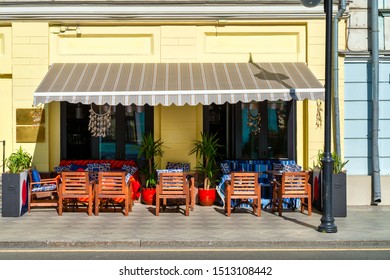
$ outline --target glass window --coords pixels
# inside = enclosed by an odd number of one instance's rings
[[[116,121],[117,119],[116,114],[116,110],[115,106],[111,106],[105,105],[107,106],[98,106],[97,105],[99,114],[103,114],[107,112],[110,108],[110,112],[111,126],[107,131],[106,133],[107,133],[105,137],[97,137],[97,138],[99,142],[99,159],[108,159],[108,160],[117,158],[116,157],[116,139],[117,141],[116,132]]]
[[[128,106],[125,110],[125,159],[134,159],[138,157],[138,147],[142,141],[142,136],[145,132],[145,113],[142,107]]]
[[[93,105],[93,109],[95,113],[100,115],[106,113],[110,108],[110,126],[104,137],[96,137],[91,135],[91,131],[88,129],[89,125],[91,105],[74,104],[66,103],[62,105],[63,110],[63,114],[66,120],[64,124],[62,133],[65,137],[66,141],[62,143],[61,157],[64,159],[137,159],[138,155],[138,147],[141,141],[146,128],[146,114],[143,106],[125,106],[119,105],[111,107],[107,105],[101,106]]]
[[[250,159],[259,157],[261,148],[260,146],[261,128],[262,121],[259,103],[255,102],[250,103],[242,103],[241,108],[241,157]]]
[[[223,141],[222,145],[228,150],[223,152],[231,159],[254,159],[279,158],[289,158],[289,147],[294,149],[294,139],[287,137],[290,111],[293,101],[265,101],[259,102],[217,105],[208,106],[205,124],[210,132],[214,133],[218,133]],[[290,132],[295,130],[290,124]],[[215,121],[215,116],[218,116],[218,122]]]
[[[283,158],[288,158],[287,144],[288,146],[287,139],[288,139],[287,134],[287,102],[281,101],[277,101],[275,102],[268,102],[268,132],[267,136],[268,146],[268,152],[270,157]]]

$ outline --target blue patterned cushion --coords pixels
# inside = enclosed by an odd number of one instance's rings
[[[302,170],[302,167],[296,164],[290,164],[274,163],[273,166],[273,170],[277,171],[286,172],[297,172]]]
[[[92,172],[94,173],[89,173],[89,178],[90,182],[95,181],[93,182],[98,182],[98,172]]]
[[[289,165],[285,165],[283,171],[286,172],[297,172],[302,170],[302,167],[296,164],[287,164]]]
[[[70,164],[70,171],[77,171],[86,170],[87,168],[87,166],[83,165]]]
[[[111,170],[111,164],[109,163],[89,163],[91,164],[87,164],[87,168],[89,172],[109,171]]]
[[[181,163],[167,162],[166,169],[183,169],[184,172],[189,172],[190,170],[190,163]]]
[[[54,167],[54,171],[58,173],[60,173],[64,171],[71,171],[71,165],[67,165],[65,166],[58,166]]]
[[[122,170],[124,170],[130,174],[131,175],[133,175],[138,169],[137,167],[129,165],[124,164],[122,167]]]
[[[282,171],[284,167],[284,165],[280,163],[274,163],[273,166],[273,170],[278,171]]]
[[[177,172],[179,173],[185,171],[182,169],[159,169],[161,170],[156,170],[157,174],[157,180],[159,180],[159,177],[160,173],[173,173]]]
[[[127,185],[129,182],[129,180],[132,175],[129,173],[127,173],[125,177],[125,181]]]
[[[223,173],[224,174],[229,174],[231,173],[231,169],[230,168],[229,163],[225,162],[226,163],[222,163],[220,164],[221,170]]]
[[[56,184],[47,184],[45,185],[40,185],[36,187],[33,187],[32,192],[38,192],[51,191],[56,190]]]

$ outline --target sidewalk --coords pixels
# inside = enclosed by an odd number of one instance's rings
[[[182,212],[178,212],[174,209],[169,209],[156,217],[154,213],[154,207],[136,203],[128,217],[120,213],[102,213],[98,216],[89,216],[84,212],[66,212],[59,217],[55,209],[35,209],[19,218],[0,217],[0,248],[63,247],[138,247],[153,248],[160,247],[203,248],[250,248],[323,247],[390,247],[390,206],[354,206],[348,207],[347,218],[335,218],[335,223],[338,229],[338,233],[319,233],[317,229],[322,215],[314,211],[311,217],[297,211],[293,212],[285,211],[282,218],[264,209],[260,218],[250,213],[233,212],[231,217],[226,217],[221,207],[216,206],[208,207],[196,206],[187,218]]]

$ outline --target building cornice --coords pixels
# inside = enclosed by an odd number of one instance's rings
[[[16,4],[0,4],[0,21],[31,20],[45,20],[49,21],[68,20],[77,21],[90,20],[97,20],[144,21],[179,20],[193,20],[240,19],[254,20],[263,19],[305,19],[324,18],[324,13],[322,5],[312,8],[307,8],[301,5],[295,4],[270,4],[256,5],[249,1],[253,4],[195,4],[191,3],[173,4],[144,4],[124,2],[116,2],[94,3],[81,1],[77,3],[36,2],[24,2],[24,5]]]

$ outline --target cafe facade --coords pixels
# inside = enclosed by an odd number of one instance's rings
[[[3,5],[0,28],[1,51],[0,64],[0,86],[2,101],[0,136],[6,141],[6,156],[21,146],[33,155],[33,163],[40,171],[51,171],[63,159],[104,159],[137,160],[137,149],[144,134],[152,132],[155,139],[161,139],[166,147],[164,156],[155,160],[158,166],[164,168],[168,162],[188,162],[192,168],[196,166],[195,154],[189,155],[191,142],[199,138],[202,131],[217,133],[223,148],[222,155],[224,159],[244,160],[278,158],[293,160],[305,169],[311,168],[317,159],[318,151],[323,149],[324,125],[325,18],[322,7],[306,8],[297,1],[251,1],[248,5],[237,1],[209,1],[209,6],[200,1],[155,1],[146,5],[146,1],[79,1],[78,3],[31,1],[24,5],[9,1]],[[343,135],[343,62],[339,68],[341,131]],[[344,32],[339,32],[339,46],[345,43]],[[341,19],[338,30],[345,30],[345,22]]]

